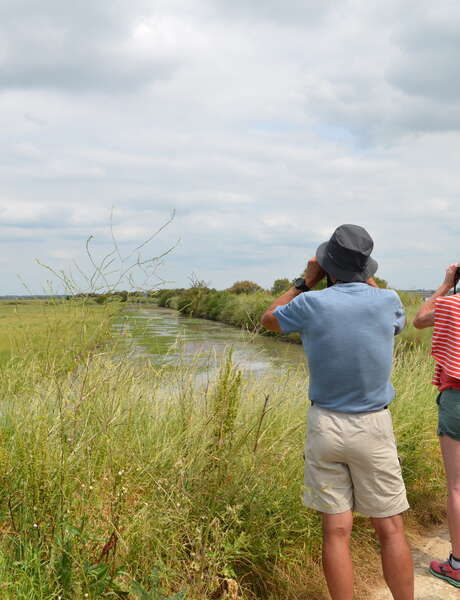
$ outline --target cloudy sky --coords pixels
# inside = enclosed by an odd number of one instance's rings
[[[73,3],[60,0],[3,0],[0,4],[0,294],[22,292],[24,282],[33,293],[42,290],[52,275],[34,261],[75,273],[75,260],[86,273],[91,271],[84,244],[90,235],[95,262],[113,249],[110,220],[121,257],[126,258],[175,213],[173,221],[140,251],[146,260],[174,246],[158,273],[174,286],[184,286],[194,276],[222,289],[238,279],[250,279],[269,287],[275,278],[296,276],[317,247],[342,222],[365,226],[374,238],[380,276],[399,288],[437,286],[446,265],[460,259],[460,77],[460,5],[457,1],[405,0],[263,0],[82,0]]]

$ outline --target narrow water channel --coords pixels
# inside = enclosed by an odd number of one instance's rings
[[[271,370],[304,366],[304,354],[301,346],[258,335],[254,335],[224,324],[203,319],[186,317],[171,309],[152,307],[129,308],[114,324],[118,335],[135,345],[135,355],[152,361],[158,365],[173,365],[192,361],[199,367],[210,369],[220,364],[224,355],[232,348],[234,362],[244,371],[259,373]]]

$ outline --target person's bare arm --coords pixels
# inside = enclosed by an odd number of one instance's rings
[[[277,307],[287,304],[302,292],[301,292],[294,287],[291,287],[290,289],[275,300],[265,312],[261,319],[261,323],[263,327],[271,331],[279,333],[281,332],[280,325],[273,312]],[[308,265],[304,272],[304,277],[306,285],[310,288],[314,287],[326,274],[320,266],[315,257],[314,257],[308,261]]]
[[[434,310],[437,298],[447,295],[449,291],[455,284],[455,277],[458,265],[456,264],[452,264],[447,268],[444,281],[432,296],[426,300],[419,310],[413,321],[413,325],[418,329],[430,327],[434,326],[435,314]]]
[[[377,288],[379,287],[376,282],[374,278],[372,277],[368,279],[367,278],[366,282],[369,286]]]

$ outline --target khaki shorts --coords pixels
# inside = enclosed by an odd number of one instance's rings
[[[375,412],[353,414],[330,411],[314,405],[309,409],[307,438],[305,449],[304,505],[325,513],[334,514],[354,510],[370,517],[385,517],[397,515],[409,508],[397,453],[390,412],[385,409]]]

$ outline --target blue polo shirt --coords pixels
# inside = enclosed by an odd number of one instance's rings
[[[299,332],[310,371],[309,394],[310,400],[320,407],[340,412],[353,413],[380,410],[390,403],[395,395],[390,379],[395,335],[403,329],[405,322],[404,309],[397,293],[392,290],[374,288],[364,283],[346,283],[334,285],[323,290],[302,293],[286,305],[277,307],[274,312],[283,333]]]

